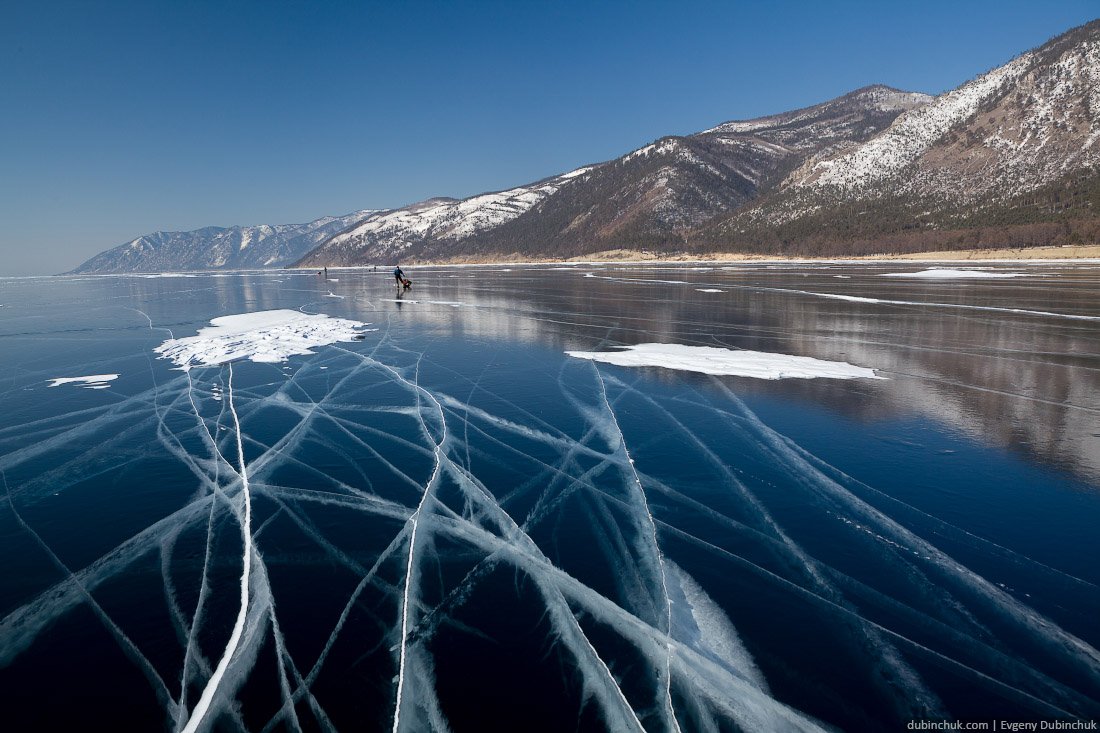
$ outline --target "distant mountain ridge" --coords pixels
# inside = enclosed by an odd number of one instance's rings
[[[876,85],[803,109],[753,120],[729,122],[693,135],[664,137],[614,160],[588,166],[529,185],[461,200],[437,200],[377,214],[319,246],[299,263],[303,266],[348,265],[407,258],[436,260],[513,254],[523,256],[572,256],[614,247],[647,246],[682,246],[695,227],[753,201],[761,191],[769,190],[810,154],[847,149],[887,127],[900,113],[927,103],[931,96]]]
[[[235,238],[246,228],[146,236],[89,260],[78,271],[296,265],[311,267],[405,261],[453,261],[516,258],[565,258],[621,249],[673,253],[732,252],[834,256],[986,246],[1030,246],[1100,241],[1100,24],[1098,20],[1073,29],[938,97],[873,85],[807,108],[756,119],[727,122],[692,135],[663,137],[624,156],[506,190],[460,199],[436,198],[392,210],[356,213],[293,235],[270,253],[244,253]]]
[[[282,266],[295,262],[323,241],[374,213],[372,209],[339,216],[324,217],[305,224],[210,227],[181,232],[156,232],[142,236],[99,254],[74,269],[74,273],[147,272],[178,270],[247,269]]]
[[[857,148],[837,154],[827,152],[811,156],[768,196],[694,234],[696,243],[755,251],[797,251],[810,254],[860,253],[971,246],[1067,244],[1100,239],[1100,61],[1100,21],[1094,21],[1066,33],[897,118],[889,128]]]

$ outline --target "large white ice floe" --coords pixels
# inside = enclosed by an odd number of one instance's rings
[[[274,363],[284,361],[290,356],[314,353],[312,347],[356,340],[361,337],[361,331],[367,324],[351,320],[330,317],[323,314],[306,314],[298,311],[281,309],[225,316],[213,319],[210,326],[202,328],[195,336],[167,340],[155,349],[156,353],[175,362],[184,371],[197,366],[211,366],[244,359],[260,362]]]
[[[924,270],[911,272],[883,273],[883,277],[894,277],[928,279],[970,279],[975,278],[996,279],[1026,277],[1028,273],[1014,272],[1005,272],[985,270],[933,268]]]
[[[631,346],[618,347],[624,350],[603,352],[566,351],[569,356],[623,366],[652,366],[717,375],[741,376],[765,379],[800,378],[837,378],[841,379],[858,378],[885,379],[876,375],[873,369],[856,366],[846,362],[827,361],[810,357],[703,346],[672,344],[644,343]]]
[[[53,378],[49,387],[55,387],[67,384],[82,385],[88,388],[97,389],[102,389],[110,386],[106,383],[118,378],[119,374],[102,374],[74,377]]]

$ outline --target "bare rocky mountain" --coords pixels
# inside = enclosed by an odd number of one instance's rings
[[[306,224],[210,227],[184,232],[157,232],[145,235],[95,256],[72,271],[78,273],[152,272],[182,270],[245,269],[282,266],[295,262],[323,241],[374,213],[370,209],[336,217],[324,217]]]
[[[693,135],[664,137],[618,159],[585,167],[528,185],[460,200],[436,199],[373,215],[355,227],[332,238],[301,261],[302,266],[361,264],[405,258],[438,260],[482,256],[568,256],[618,247],[681,246],[692,230],[722,214],[736,210],[776,184],[812,154],[849,149],[887,127],[902,112],[919,107],[932,98],[875,85],[809,108],[755,120],[730,122]]]

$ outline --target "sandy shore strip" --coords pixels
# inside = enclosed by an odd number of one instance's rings
[[[1100,259],[1100,245],[1065,245],[1040,247],[1003,249],[977,249],[891,255],[875,255],[852,259],[891,260],[946,261],[969,260],[1053,260]]]
[[[615,249],[568,258],[533,258],[528,255],[513,254],[488,257],[463,257],[420,260],[412,258],[402,259],[403,266],[561,264],[666,262],[674,263],[687,262],[831,262],[900,261],[936,262],[955,261],[1037,261],[1100,260],[1100,245],[1069,245],[1023,248],[957,250],[930,252],[830,257],[806,257],[720,252],[695,254],[677,253],[662,254],[643,250]],[[365,265],[357,265],[347,269],[361,268]]]

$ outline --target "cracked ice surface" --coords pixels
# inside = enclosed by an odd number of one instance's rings
[[[1100,602],[1095,585],[989,531],[972,532],[889,492],[908,470],[918,473],[932,457],[909,445],[891,454],[887,479],[855,478],[782,432],[741,382],[699,369],[750,357],[765,378],[795,366],[818,378],[829,368],[857,377],[844,362],[717,347],[649,343],[613,351],[606,317],[560,301],[531,303],[476,282],[447,293],[425,273],[417,284],[448,307],[398,308],[386,279],[358,291],[350,274],[342,301],[273,286],[226,285],[190,323],[213,323],[193,337],[175,338],[180,316],[170,301],[163,317],[130,300],[107,354],[91,353],[83,370],[20,364],[29,390],[55,373],[125,373],[110,391],[52,390],[3,392],[10,419],[0,423],[0,545],[10,570],[0,580],[0,695],[14,720],[103,721],[131,730],[520,730],[785,731],[905,727],[903,720],[948,718],[973,709],[1011,709],[1023,717],[1094,717],[1100,698],[1100,658],[1087,633]],[[764,313],[812,315],[811,338],[839,329],[836,312],[885,307],[879,300],[836,301],[777,278],[748,284],[736,273],[698,276],[727,290],[721,298],[637,278],[604,286],[618,304],[637,293],[627,316],[657,300],[653,322],[623,319],[613,337],[642,331],[651,340],[673,320],[716,344],[717,326],[695,319],[752,286],[747,305],[769,297]],[[937,393],[899,372],[907,363],[890,362],[891,380],[753,380],[760,389],[842,389],[846,400],[875,389],[874,402],[907,384],[931,404]],[[860,316],[851,359],[874,366],[883,362],[880,339]],[[264,305],[249,315],[208,319],[239,293]],[[622,355],[669,368],[654,375],[601,361]],[[1085,339],[1093,325],[1049,316],[1047,322]],[[41,350],[57,337],[68,351],[72,318],[67,313],[61,330],[33,342]],[[576,274],[580,302],[593,304],[591,281]],[[906,311],[931,323],[948,304]],[[792,328],[779,320],[761,324],[770,339]],[[153,291],[157,298],[197,299],[191,290]],[[320,302],[342,318],[293,310]],[[664,309],[697,296],[700,311]],[[563,286],[559,276],[546,280],[555,298]],[[1036,315],[1018,317],[1029,335]],[[1016,317],[984,309],[981,319]],[[360,312],[381,330],[364,330]]]

